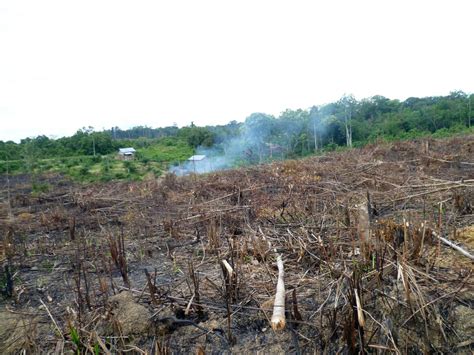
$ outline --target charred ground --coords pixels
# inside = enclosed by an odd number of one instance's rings
[[[55,187],[45,194],[31,194],[27,177],[4,178],[0,213],[2,281],[4,297],[0,304],[0,352],[5,353],[22,350],[47,351],[180,353],[203,352],[333,353],[341,352],[421,352],[469,353],[473,346],[474,298],[472,260],[441,243],[435,236],[445,236],[472,253],[474,246],[474,135],[444,140],[424,140],[369,146],[344,152],[198,176],[178,177],[169,174],[160,180],[78,185],[56,176],[42,177]],[[269,324],[277,277],[276,254],[283,256],[285,269],[287,329],[274,333]],[[368,206],[371,244],[362,246],[360,205]],[[224,259],[234,268],[231,276],[222,265]]]

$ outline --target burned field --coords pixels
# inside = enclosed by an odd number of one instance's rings
[[[470,353],[474,346],[474,287],[473,283],[474,223],[474,141],[473,135],[445,140],[428,140],[378,145],[296,161],[289,161],[198,176],[178,177],[169,174],[159,181],[97,184],[80,187],[56,177],[52,191],[36,196],[29,193],[27,180],[11,178],[2,190],[0,216],[3,299],[0,304],[0,353],[27,351],[99,353],[278,353],[422,353],[427,352]],[[278,274],[276,262],[279,255],[283,263],[285,329],[274,330],[271,325]],[[452,241],[455,249],[439,237]]]

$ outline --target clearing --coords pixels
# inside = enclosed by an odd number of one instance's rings
[[[376,145],[318,157],[288,161],[197,176],[177,177],[169,174],[159,181],[115,182],[79,185],[57,176],[43,177],[52,187],[48,193],[32,194],[29,180],[26,176],[1,177],[0,232],[1,286],[5,294],[0,303],[0,352],[52,352],[108,353],[129,352],[155,354],[184,353],[353,353],[361,351],[372,353],[470,353],[474,348],[474,315],[473,260],[441,242],[438,235],[449,239],[472,256],[474,247],[474,135],[442,140],[429,139]],[[270,323],[278,276],[277,255],[283,258],[286,295],[286,329],[274,331]]]

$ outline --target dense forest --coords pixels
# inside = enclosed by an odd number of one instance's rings
[[[44,135],[33,138],[24,138],[20,143],[0,141],[0,172],[20,170],[28,170],[37,160],[72,157],[100,157],[116,152],[119,147],[132,146],[138,150],[137,159],[147,162],[152,161],[171,163],[185,160],[193,152],[203,152],[209,155],[232,157],[232,163],[227,162],[227,167],[235,162],[251,163],[278,158],[291,158],[308,155],[321,150],[331,150],[345,146],[358,146],[374,141],[413,138],[425,135],[443,136],[458,132],[471,130],[473,96],[460,91],[456,91],[447,96],[442,96],[419,98],[412,97],[404,101],[392,100],[382,96],[376,96],[358,101],[351,95],[346,95],[336,102],[312,107],[308,109],[285,110],[277,117],[263,113],[251,113],[243,123],[233,121],[225,125],[200,127],[193,124],[180,128],[176,126],[157,128],[139,126],[124,130],[117,127],[98,132],[91,127],[79,129],[73,136],[56,139],[51,139]]]

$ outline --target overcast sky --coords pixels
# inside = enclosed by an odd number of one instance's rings
[[[226,123],[232,120],[243,121],[251,112],[264,112],[277,115],[286,108],[304,108],[337,100],[343,93],[352,93],[359,99],[377,94],[400,99],[412,96],[446,95],[453,90],[474,91],[474,53],[472,20],[474,1],[366,0],[329,1],[197,0],[182,1],[58,0],[0,0],[0,140],[14,140],[40,134],[51,136],[70,135],[83,126],[93,126],[96,130],[113,127],[186,125],[193,121],[198,125]]]

